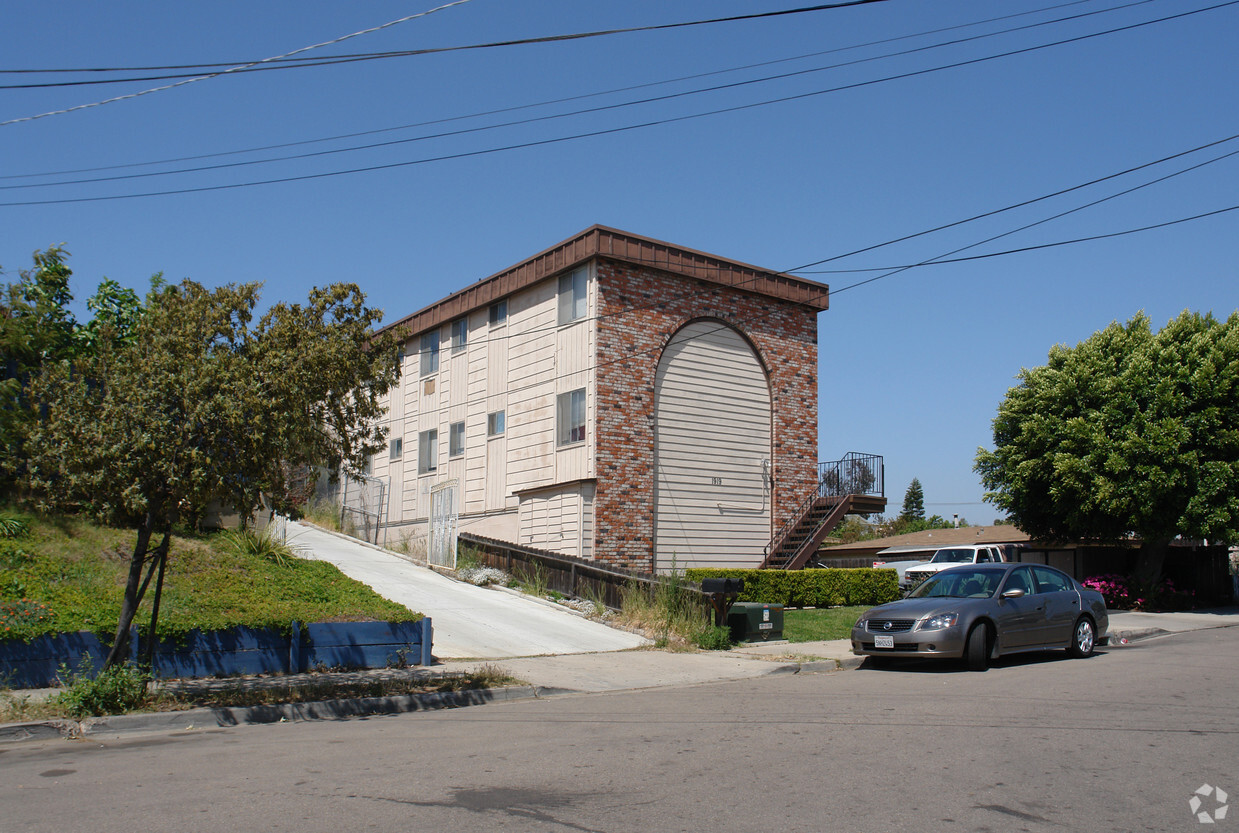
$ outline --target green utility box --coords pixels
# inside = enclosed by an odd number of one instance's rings
[[[745,603],[739,602],[732,605],[727,618],[727,623],[732,640],[736,642],[759,642],[783,639],[783,629],[784,609],[782,604]]]

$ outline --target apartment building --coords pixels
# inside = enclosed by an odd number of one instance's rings
[[[453,513],[460,530],[648,572],[696,566],[758,566],[774,530],[793,516],[817,484],[817,314],[828,306],[828,288],[822,284],[606,227],[597,225],[393,323],[406,334],[401,381],[389,396],[390,446],[373,460],[372,474],[388,482],[387,535],[425,535],[436,514]]]

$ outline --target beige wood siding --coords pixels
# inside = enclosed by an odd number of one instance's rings
[[[519,507],[520,544],[578,557],[590,558],[593,550],[593,512],[595,487],[593,483],[581,483],[521,496]]]
[[[771,451],[771,410],[769,385],[764,370],[750,345],[737,331],[719,321],[697,321],[677,332],[663,353],[656,376],[655,423],[656,494],[655,499],[655,565],[659,571],[690,567],[758,566],[770,535],[770,499],[767,469]]]
[[[561,326],[558,322],[558,280],[551,278],[507,298],[507,321],[491,326],[487,309],[475,310],[468,315],[465,349],[452,350],[452,321],[439,327],[439,370],[424,376],[420,374],[421,332],[407,340],[407,356],[398,389],[390,394],[388,416],[393,434],[403,440],[402,466],[390,466],[386,451],[374,456],[374,474],[392,478],[390,510],[394,522],[424,521],[429,515],[431,486],[448,478],[461,483],[460,506],[463,515],[518,511],[516,492],[594,476],[594,369],[596,288],[591,274],[587,297],[588,315],[582,320]],[[586,391],[586,441],[561,448],[556,443],[556,396],[583,387]],[[438,466],[435,472],[419,474],[419,434],[431,430],[438,431]],[[451,425],[461,422],[466,426],[464,454],[450,456]],[[505,433],[494,438],[488,436],[488,413],[505,412]],[[556,518],[539,516],[538,523],[545,527]]]

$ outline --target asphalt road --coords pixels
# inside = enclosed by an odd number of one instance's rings
[[[1176,634],[1074,661],[1053,655],[1004,659],[984,675],[934,665],[771,677],[687,687],[546,698],[449,711],[341,722],[271,725],[125,737],[117,740],[27,742],[0,747],[0,831],[125,831],[544,831],[1037,831],[1239,831],[1239,811],[1211,826],[1201,826],[1188,807],[1193,791],[1205,784],[1222,787],[1239,805],[1239,628]],[[1217,810],[1212,794],[1201,810]]]

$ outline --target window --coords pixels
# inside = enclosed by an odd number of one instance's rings
[[[487,420],[487,435],[493,437],[505,434],[505,411],[501,410],[488,414]]]
[[[419,456],[418,469],[420,474],[437,471],[437,463],[438,441],[437,430],[433,429],[428,431],[419,432]]]
[[[393,438],[389,444],[389,460],[395,460],[400,459],[402,455],[402,438]]]
[[[436,373],[439,368],[439,332],[436,330],[422,335],[420,345],[420,374],[424,376]]]
[[[1047,593],[1068,591],[1072,589],[1069,585],[1069,580],[1067,576],[1047,567],[1033,566],[1032,569],[1037,581],[1039,593]]]
[[[588,267],[581,267],[568,274],[561,275],[559,279],[559,291],[558,324],[567,324],[585,317],[587,312]]]
[[[557,445],[562,446],[585,441],[586,424],[585,413],[585,389],[581,388],[564,394],[560,394],[557,398]]]
[[[455,353],[465,349],[467,342],[467,319],[461,318],[452,322],[451,327],[451,345],[453,353]]]
[[[465,422],[451,423],[449,430],[449,457],[456,457],[464,454],[465,438]]]
[[[493,327],[501,326],[506,324],[507,316],[508,312],[507,307],[507,300],[506,299],[493,304],[489,308],[489,324]]]

